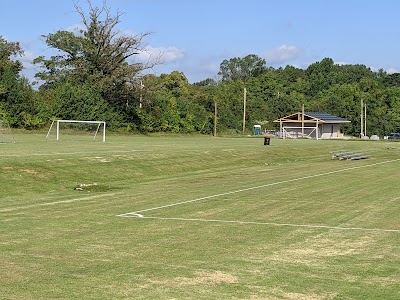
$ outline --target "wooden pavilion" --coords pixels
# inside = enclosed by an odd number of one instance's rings
[[[344,136],[341,130],[341,126],[351,122],[343,118],[322,112],[298,112],[293,114],[283,117],[274,121],[280,124],[279,136],[283,138],[302,138],[329,139],[343,138]]]

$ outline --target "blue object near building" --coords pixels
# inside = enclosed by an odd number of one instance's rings
[[[261,125],[254,125],[253,128],[253,133],[255,136],[259,136],[261,133]]]

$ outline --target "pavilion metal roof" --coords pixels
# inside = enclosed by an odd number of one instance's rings
[[[304,122],[333,123],[350,123],[350,121],[340,117],[323,112],[304,112]],[[274,121],[275,122],[303,122],[303,119],[302,112],[297,112],[299,113],[292,114]]]
[[[346,123],[351,122],[343,118],[337,116],[322,112],[304,112],[305,117],[306,116],[309,116],[313,118],[318,119],[324,122],[344,123]]]

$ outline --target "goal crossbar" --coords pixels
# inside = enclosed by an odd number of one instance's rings
[[[56,140],[58,141],[60,138],[60,123],[81,123],[94,124],[98,124],[93,139],[95,139],[102,124],[103,126],[103,132],[102,141],[105,142],[106,140],[106,122],[104,121],[92,121],[74,120],[54,120],[52,123],[46,136],[46,138],[47,140],[53,127],[54,123],[56,123]]]
[[[296,127],[284,126],[286,127],[282,127],[282,133],[284,140],[286,136],[289,138],[294,138],[296,137],[292,136],[289,130],[291,129],[296,133],[297,137],[300,132],[301,137],[312,138],[312,134],[315,132],[316,139],[318,140],[318,127]],[[305,128],[308,132],[309,130],[308,134],[304,133]]]

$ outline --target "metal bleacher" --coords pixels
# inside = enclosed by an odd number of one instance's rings
[[[368,157],[369,156],[362,153],[358,153],[348,150],[338,150],[340,151],[336,151],[332,152],[332,159],[343,160],[356,160],[367,159]]]

